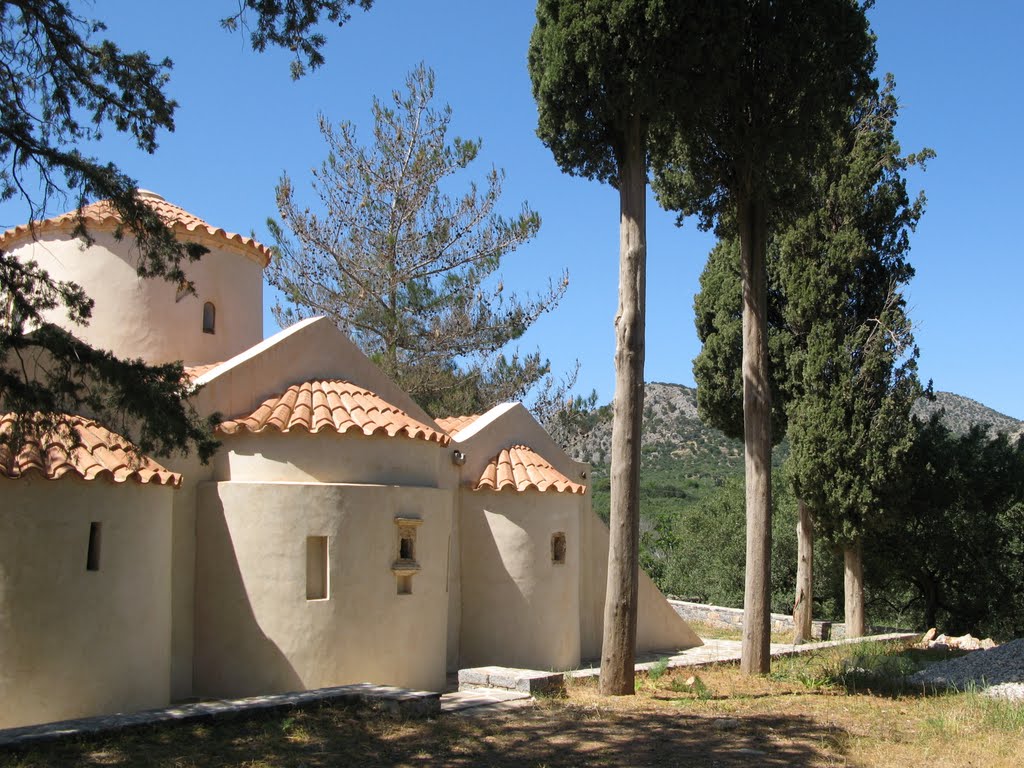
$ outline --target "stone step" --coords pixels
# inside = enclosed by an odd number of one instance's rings
[[[564,690],[564,673],[494,666],[486,666],[459,670],[458,677],[459,691],[466,691],[481,688],[503,689],[532,695],[538,693],[557,693]]]

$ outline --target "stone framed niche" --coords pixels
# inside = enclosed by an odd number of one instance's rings
[[[413,577],[420,569],[416,554],[416,547],[417,529],[423,522],[422,518],[406,516],[396,516],[394,520],[396,531],[396,558],[392,565],[392,571],[396,578],[397,584],[397,594],[403,595],[412,594],[412,587]]]

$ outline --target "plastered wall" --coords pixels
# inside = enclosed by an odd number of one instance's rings
[[[579,601],[580,556],[579,495],[536,491],[474,491],[463,488],[460,492],[460,538],[462,589],[462,629],[460,637],[460,666],[465,667],[496,665],[538,669],[564,669],[577,666],[580,660]],[[563,532],[567,544],[565,563],[552,562],[552,536]]]
[[[59,231],[43,233],[38,241],[28,240],[10,249],[21,260],[35,260],[55,278],[77,282],[96,303],[88,326],[71,325],[60,311],[51,312],[51,320],[93,345],[127,358],[138,358],[157,363],[181,361],[188,365],[224,361],[262,340],[262,267],[238,251],[214,247],[197,262],[182,265],[197,293],[178,298],[176,286],[161,279],[141,279],[136,272],[137,256],[135,242],[129,235],[117,242],[110,231],[89,229],[96,242],[85,249],[81,241]],[[203,332],[203,304],[211,301],[217,309],[213,334]]]
[[[447,616],[448,539],[451,522],[451,490],[369,485],[223,482],[202,485],[198,492],[195,693],[201,696],[239,696],[305,689],[364,681],[440,691],[445,683]],[[421,569],[412,578],[412,594],[399,594],[392,566],[398,555],[396,516],[422,518],[416,532],[415,555]],[[328,537],[329,593],[327,599],[307,600],[307,539],[310,535]]]
[[[261,434],[244,433],[220,436],[224,446],[214,461],[215,478],[219,480],[363,483],[436,487],[439,483],[439,470],[442,461],[447,462],[447,451],[435,442],[403,437],[367,436],[359,432],[339,434],[330,429],[312,435],[302,430],[286,433],[268,430]]]
[[[54,481],[25,476],[16,480],[0,479],[0,727],[5,727],[162,706],[169,704],[171,511],[172,487],[83,480],[68,477]],[[90,522],[101,522],[98,571],[86,569]]]

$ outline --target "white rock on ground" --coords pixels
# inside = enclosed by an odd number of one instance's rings
[[[937,688],[953,688],[957,690],[965,690],[972,687],[982,691],[987,695],[1024,702],[1024,637],[994,648],[973,651],[963,656],[935,664],[910,676],[908,680],[911,684]]]

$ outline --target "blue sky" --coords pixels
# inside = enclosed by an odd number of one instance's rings
[[[539,236],[508,259],[502,271],[506,287],[527,291],[568,268],[571,286],[559,308],[536,323],[519,344],[526,352],[539,348],[560,372],[581,361],[580,391],[596,388],[602,403],[612,398],[618,243],[618,199],[613,189],[562,174],[535,135],[536,114],[525,63],[535,4],[526,0],[511,2],[382,0],[368,13],[357,11],[346,28],[328,30],[327,65],[297,83],[290,80],[285,52],[252,53],[244,36],[221,31],[217,20],[235,7],[232,0],[178,0],[174,2],[103,0],[83,10],[107,22],[109,36],[124,47],[175,61],[169,92],[179,103],[175,132],[162,135],[158,151],[150,157],[111,132],[96,153],[119,164],[141,184],[218,226],[268,240],[265,220],[275,215],[274,186],[282,171],[290,173],[300,198],[313,202],[308,173],[326,154],[315,123],[319,111],[333,121],[350,120],[369,136],[371,100],[402,85],[407,72],[422,60],[436,70],[438,100],[452,105],[454,134],[483,139],[484,151],[465,179],[480,179],[492,164],[507,170],[503,209],[511,215],[526,200],[544,219]],[[1024,163],[1019,147],[1024,119],[1018,39],[1024,30],[1024,7],[1013,0],[990,0],[969,5],[949,0],[881,0],[870,14],[879,49],[879,72],[893,71],[902,108],[898,134],[907,153],[931,146],[938,155],[925,172],[913,172],[910,183],[927,191],[928,209],[914,238],[911,260],[918,272],[909,292],[923,378],[1015,417],[1024,418],[1023,360],[1017,335],[1024,261],[1017,220]],[[693,384],[691,361],[700,348],[693,326],[692,297],[713,238],[688,221],[682,230],[652,200],[648,214],[648,299],[646,380]],[[25,210],[13,201],[0,207],[0,226],[22,223]],[[268,310],[265,333],[278,330]]]

